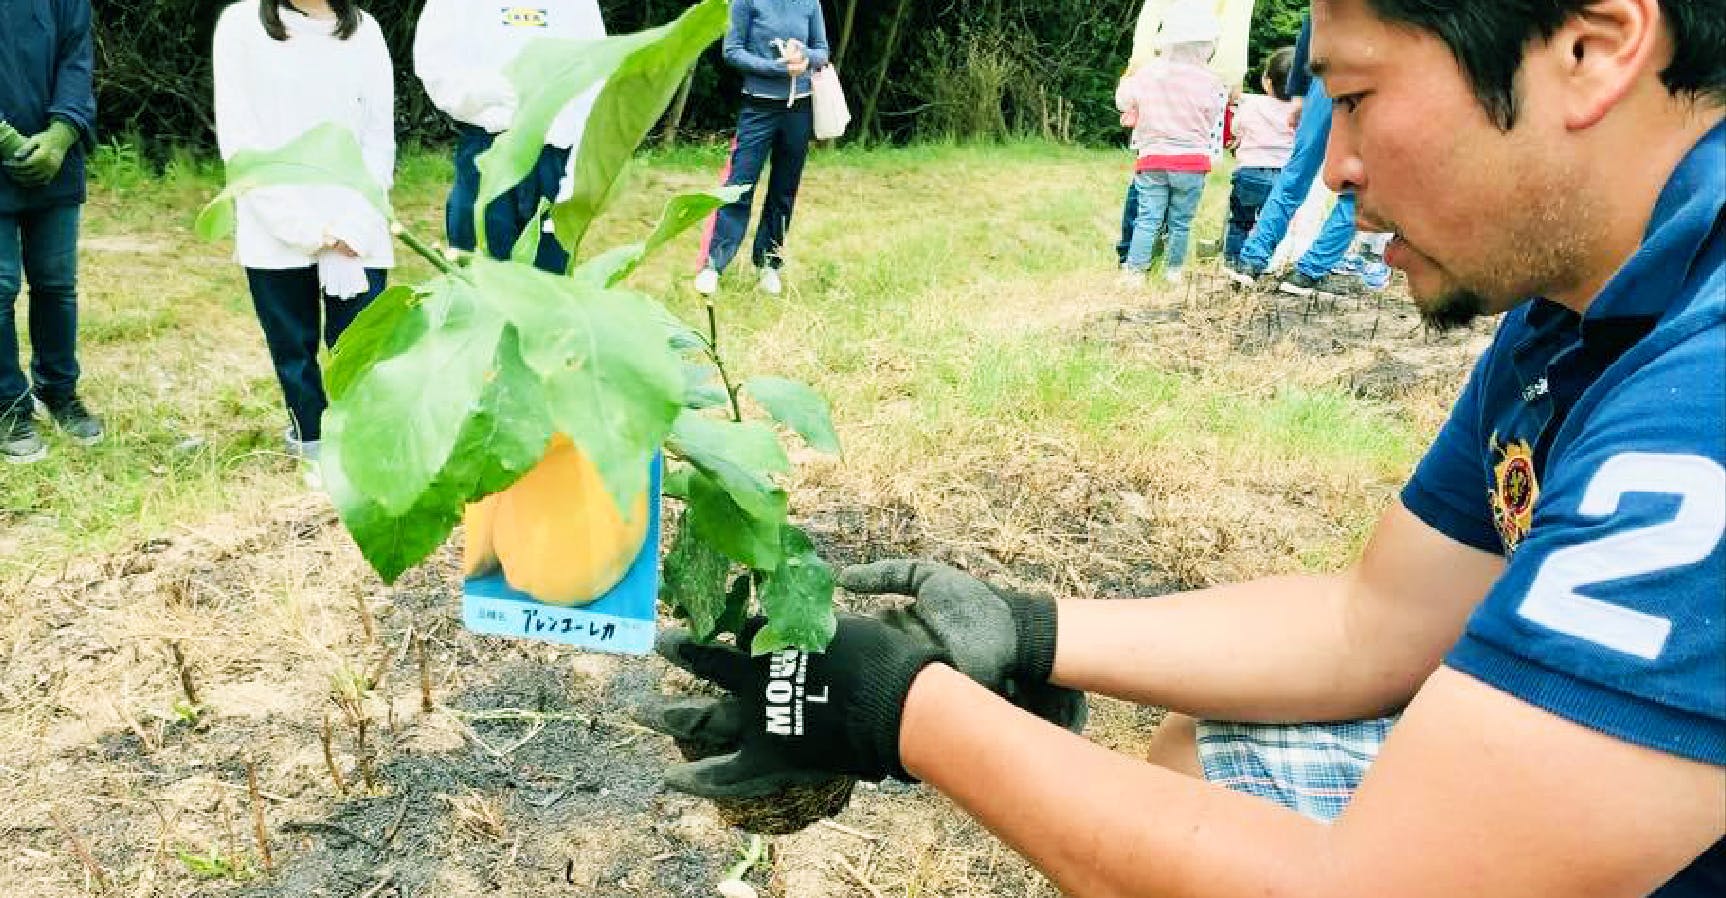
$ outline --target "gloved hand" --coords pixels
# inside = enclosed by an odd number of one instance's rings
[[[730,695],[717,698],[660,698],[644,704],[635,715],[645,726],[701,748],[732,753],[674,766],[665,777],[670,788],[707,798],[755,798],[841,774],[874,781],[890,775],[909,780],[898,755],[900,717],[912,681],[925,665],[946,659],[939,650],[871,618],[840,614],[832,641],[822,654],[790,649],[758,657],[728,646],[697,644],[686,629],[662,632],[655,649],[674,664],[725,689]],[[746,646],[764,621],[756,619],[740,633],[739,643]]]
[[[68,151],[77,141],[77,134],[71,125],[60,119],[54,119],[45,130],[26,139],[24,144],[11,158],[3,161],[8,174],[21,185],[28,188],[39,188],[49,183],[58,175]]]
[[[908,608],[886,611],[879,617],[889,625],[938,647],[958,670],[1027,711],[1076,733],[1082,731],[1088,715],[1084,693],[1050,684],[1056,645],[1056,607],[1050,599],[1000,590],[950,566],[934,562],[898,559],[846,567],[840,574],[838,583],[850,592],[867,595],[898,594],[917,598]]]

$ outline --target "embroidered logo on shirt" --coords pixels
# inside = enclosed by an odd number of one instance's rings
[[[1494,524],[1499,533],[1507,556],[1515,551],[1531,529],[1533,508],[1539,496],[1539,487],[1534,469],[1532,449],[1526,441],[1517,440],[1501,445],[1495,432],[1488,445],[1499,459],[1493,470],[1494,482],[1489,498]]]
[[[1549,391],[1548,379],[1544,375],[1536,381],[1524,387],[1522,398],[1525,403],[1532,402],[1547,395]]]
[[[544,8],[517,6],[501,7],[502,23],[507,27],[526,27],[543,28],[548,27],[548,10]]]

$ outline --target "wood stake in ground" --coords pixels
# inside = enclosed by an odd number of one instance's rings
[[[196,706],[200,704],[194,682],[192,678],[189,665],[182,651],[181,644],[177,641],[170,641],[168,645],[174,662],[176,666],[181,686],[186,699],[191,705]]]
[[[268,838],[266,821],[262,798],[260,794],[256,763],[249,757],[246,763],[254,835],[259,847],[260,856],[265,872],[269,873],[273,871],[273,861]]]
[[[63,819],[55,809],[49,809],[50,819],[68,841],[75,855],[94,880],[100,889],[105,890],[109,887],[109,882],[105,874],[81,838]]]
[[[323,755],[329,774],[339,794],[344,796],[348,794],[347,785],[335,761],[333,753],[333,727],[329,716],[326,712],[323,719],[321,733],[321,739]]]
[[[421,706],[422,713],[431,714],[434,709],[432,694],[432,685],[425,639],[423,635],[416,635],[415,639],[422,701]]]

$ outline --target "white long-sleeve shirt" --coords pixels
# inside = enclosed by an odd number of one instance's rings
[[[392,184],[395,157],[393,72],[387,46],[376,22],[363,12],[358,30],[345,41],[334,36],[335,20],[311,19],[285,6],[280,16],[289,38],[280,42],[269,37],[259,20],[258,0],[239,0],[221,12],[214,38],[215,119],[219,150],[225,161],[241,150],[275,150],[321,124],[335,122],[356,134],[369,174],[387,191]],[[276,185],[252,190],[238,200],[236,214],[235,259],[248,268],[283,269],[313,266],[317,252],[331,237],[348,242],[368,269],[393,266],[393,246],[386,219],[352,188],[322,185]]]
[[[504,74],[505,67],[535,38],[598,39],[607,36],[598,0],[540,0],[524,5],[478,0],[428,0],[417,24],[413,48],[414,69],[435,105],[458,121],[496,134],[509,126],[517,108],[516,92]],[[572,100],[553,121],[545,143],[562,148],[578,147],[586,120],[600,89],[597,85]]]

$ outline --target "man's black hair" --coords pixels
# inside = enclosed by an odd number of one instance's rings
[[[1567,20],[1585,11],[1595,0],[1368,0],[1370,7],[1384,20],[1411,26],[1436,35],[1451,49],[1493,122],[1508,131],[1517,119],[1516,75],[1529,42],[1550,39]],[[1726,104],[1726,0],[1660,0],[1660,11],[1673,40],[1673,58],[1659,76],[1671,94]]]
[[[290,0],[261,0],[259,7],[259,17],[267,34],[276,41],[285,41],[288,35],[281,18],[281,8],[285,6],[303,14]],[[360,22],[360,12],[352,0],[330,0],[330,6],[337,18],[337,26],[333,34],[339,39],[346,40],[356,32]]]
[[[1279,101],[1289,101],[1286,83],[1293,66],[1295,51],[1293,47],[1282,47],[1270,54],[1265,60],[1262,74],[1270,81],[1272,93]]]

